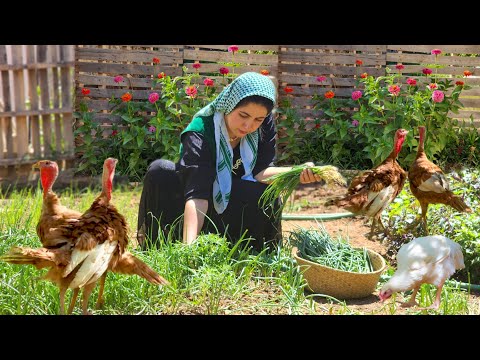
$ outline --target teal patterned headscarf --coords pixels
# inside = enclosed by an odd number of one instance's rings
[[[233,150],[228,139],[229,138],[224,119],[224,114],[229,114],[237,105],[244,98],[255,95],[266,97],[271,100],[275,105],[276,99],[276,92],[275,85],[269,77],[253,72],[248,72],[239,76],[218,95],[215,100],[196,113],[194,117],[214,115],[215,138],[217,155],[216,166],[217,175],[213,184],[213,200],[215,209],[219,215],[223,213],[227,206],[230,198],[231,186],[232,180],[231,176],[233,156]],[[252,175],[252,172],[256,162],[257,156],[259,133],[259,128],[255,132],[248,134],[240,140],[240,153],[245,171],[245,175],[241,177],[245,180],[256,181]]]

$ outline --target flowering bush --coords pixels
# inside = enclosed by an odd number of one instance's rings
[[[125,77],[121,75],[114,76],[114,82],[121,85],[125,83],[125,92],[118,98],[113,97],[108,101],[113,105],[111,115],[117,115],[119,120],[112,125],[110,129],[106,129],[94,120],[95,113],[89,109],[84,101],[79,101],[79,110],[73,114],[77,120],[75,134],[77,141],[76,151],[80,161],[78,171],[95,175],[102,173],[103,159],[107,157],[118,157],[117,172],[122,175],[128,175],[132,181],[141,180],[150,162],[156,159],[163,158],[175,161],[179,158],[180,134],[190,121],[195,113],[217,96],[217,86],[219,91],[236,77],[226,66],[220,66],[217,72],[223,79],[221,84],[208,77],[202,77],[198,72],[188,73],[186,67],[183,68],[183,75],[174,77],[164,73],[155,71],[155,66],[160,63],[160,59],[152,58],[153,77],[152,89],[145,98],[137,94]],[[85,100],[90,93],[90,89],[83,88],[81,92]],[[228,50],[234,55],[238,50],[238,46],[231,46]],[[191,65],[197,71],[202,65],[197,62]]]
[[[281,149],[279,156],[277,160],[280,162],[301,163],[301,159],[300,155],[303,151],[304,141],[301,141],[305,131],[305,121],[299,116],[297,111],[292,107],[291,98],[293,91],[293,87],[285,86],[282,91],[287,95],[281,102],[277,110],[276,111],[278,115],[277,120],[278,144]]]
[[[462,90],[470,88],[463,82],[456,79],[439,79],[432,71],[442,67],[436,64],[437,56],[442,52],[434,48],[435,64],[429,64],[418,74],[407,79],[405,84],[400,82],[401,77],[400,70],[405,69],[403,64],[396,64],[397,73],[387,67],[385,76],[374,77],[363,72],[357,82],[357,88],[348,99],[338,99],[333,91],[328,91],[323,95],[313,95],[314,107],[320,115],[316,122],[328,120],[326,124],[314,130],[321,133],[324,141],[319,144],[330,159],[340,166],[352,161],[352,151],[359,162],[358,166],[367,168],[378,164],[385,159],[392,150],[394,133],[399,128],[404,128],[410,131],[404,144],[408,150],[400,153],[399,160],[404,167],[408,167],[415,157],[418,141],[415,137],[417,125],[425,125],[427,129],[425,150],[430,159],[436,160],[448,143],[457,142],[456,121],[450,117],[449,112],[455,113],[463,106],[459,99]],[[363,152],[359,156],[358,151]]]

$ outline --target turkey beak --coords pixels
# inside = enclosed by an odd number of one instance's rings
[[[32,165],[32,170],[39,170],[40,168],[40,163],[38,162]]]

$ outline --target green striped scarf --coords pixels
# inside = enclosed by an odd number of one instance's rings
[[[214,123],[216,150],[216,169],[217,173],[213,185],[213,201],[215,210],[219,214],[224,212],[228,204],[230,197],[232,181],[232,174],[233,150],[228,139],[229,138],[224,119],[224,114],[229,114],[242,99],[249,96],[256,95],[263,96],[271,100],[275,103],[276,99],[275,87],[272,81],[266,76],[253,72],[248,72],[239,76],[218,95],[215,100],[196,113],[194,117],[214,115],[213,119]],[[259,136],[259,129],[256,131],[247,135],[240,140],[240,153],[245,172],[241,179],[252,181],[256,181],[252,174],[257,159],[257,155]]]

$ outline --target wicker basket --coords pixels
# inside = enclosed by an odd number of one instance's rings
[[[306,270],[302,273],[308,284],[308,289],[314,293],[329,295],[338,299],[345,299],[360,298],[368,296],[374,292],[381,274],[386,266],[385,261],[381,255],[367,248],[375,272],[365,273],[348,272],[321,265],[298,256],[298,250],[295,246],[292,250],[292,254],[299,266],[302,266],[302,270],[307,266]]]

